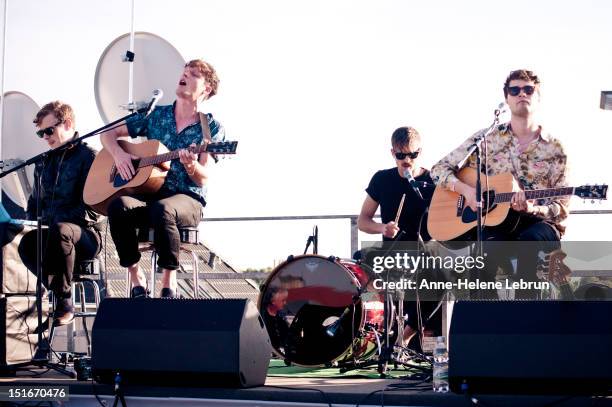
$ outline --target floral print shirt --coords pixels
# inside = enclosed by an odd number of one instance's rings
[[[566,187],[568,170],[567,157],[560,141],[554,138],[540,127],[536,138],[521,153],[517,139],[513,134],[510,123],[499,125],[487,138],[486,152],[488,175],[496,175],[510,172],[518,182],[522,189],[529,190]],[[450,189],[457,179],[455,175],[456,167],[465,156],[468,150],[486,129],[477,132],[435,165],[431,171],[432,178],[436,184]],[[569,197],[537,199],[535,204],[541,206],[539,216],[552,222],[562,235],[566,227],[561,223],[567,218],[569,211]],[[476,158],[473,154],[468,161],[467,166],[476,169]]]

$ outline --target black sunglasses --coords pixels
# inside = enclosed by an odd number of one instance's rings
[[[36,131],[36,133],[39,138],[43,138],[45,136],[43,135],[51,136],[54,132],[56,127],[63,123],[61,121],[52,126]]]
[[[405,153],[401,152],[395,152],[394,154],[396,159],[399,160],[403,160],[407,157],[409,157],[411,159],[416,159],[419,155],[421,151],[420,149],[414,152]]]
[[[535,86],[529,85],[527,85],[522,87],[516,86],[514,86],[508,87],[508,93],[513,96],[518,96],[522,90],[523,91],[524,91],[526,95],[531,95],[533,94],[535,90]]]

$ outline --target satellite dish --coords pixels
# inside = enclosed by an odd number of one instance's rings
[[[2,128],[1,155],[5,171],[21,162],[47,150],[48,146],[36,137],[33,120],[40,108],[30,97],[23,93],[15,91],[11,91],[4,94],[4,107]],[[25,208],[33,183],[34,166],[32,165],[2,178],[2,191],[17,205]]]
[[[164,95],[161,99],[160,104],[169,104],[173,101],[180,74],[185,64],[185,60],[177,50],[168,42],[157,35],[145,32],[136,32],[134,40],[133,97],[134,102],[147,102],[151,100],[153,89],[162,89]],[[98,62],[94,82],[95,97],[98,109],[102,119],[106,123],[116,120],[128,114],[128,110],[120,106],[128,104],[129,74],[129,62],[122,62],[129,48],[130,34],[124,34],[113,41],[104,51]]]

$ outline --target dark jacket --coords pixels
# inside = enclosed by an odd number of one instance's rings
[[[40,212],[43,218],[43,223],[49,225],[61,222],[69,222],[84,227],[94,227],[99,228],[98,222],[100,217],[83,202],[83,190],[88,173],[96,155],[95,151],[85,143],[80,143],[64,152],[50,155],[43,168],[39,162],[35,170],[35,174],[39,174],[42,169],[42,176],[40,192],[41,202]],[[35,182],[32,194],[29,199],[26,213],[29,220],[36,220],[36,198],[39,193],[39,189]]]

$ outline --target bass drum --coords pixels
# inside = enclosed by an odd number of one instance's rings
[[[377,343],[384,325],[384,304],[380,295],[367,289],[368,277],[359,265],[351,261],[340,260],[334,257],[328,258],[316,255],[304,255],[290,258],[273,270],[270,276],[264,284],[258,302],[259,310],[264,319],[275,354],[293,364],[304,366],[328,366],[353,361],[364,361],[375,355],[378,348]]]

